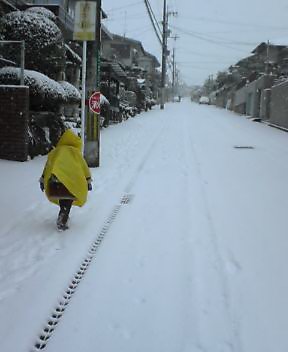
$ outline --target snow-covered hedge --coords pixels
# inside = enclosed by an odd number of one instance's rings
[[[32,110],[47,110],[54,111],[58,108],[60,104],[63,104],[67,102],[67,95],[65,91],[61,85],[57,82],[42,74],[36,71],[28,70],[24,70],[24,84],[29,86],[30,96],[30,106]],[[0,84],[19,84],[20,76],[20,68],[10,67],[5,67],[0,70]]]
[[[60,81],[59,83],[64,90],[66,95],[66,99],[68,103],[79,103],[81,100],[81,95],[77,88],[73,86],[73,85],[66,81]]]
[[[41,15],[50,20],[54,22],[56,22],[56,18],[55,14],[51,11],[43,7],[31,7],[25,10],[26,11],[31,12],[36,14]]]
[[[50,76],[64,69],[65,61],[65,50],[62,32],[54,22],[40,13],[40,14],[30,9],[29,11],[13,11],[3,16],[0,20],[0,35],[6,40],[25,40],[25,67],[48,74]],[[1,52],[4,58],[17,62],[20,66],[20,46],[12,45],[5,45],[5,49]]]

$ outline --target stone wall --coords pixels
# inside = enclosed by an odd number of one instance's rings
[[[270,117],[269,122],[276,125],[283,127],[288,128],[288,81],[285,82],[280,84],[276,86],[273,86],[271,90],[271,96]]]
[[[26,161],[28,158],[28,146],[29,142],[28,133],[29,109],[29,88],[22,86],[8,86],[0,85],[0,158],[5,159],[19,161]]]
[[[243,87],[237,91],[236,90],[235,96],[234,111],[240,110],[243,114],[243,106],[245,109],[244,113],[252,117],[260,117],[264,119],[263,113],[269,110],[269,106],[265,106],[270,102],[267,102],[266,98],[268,98],[267,92],[265,98],[265,100],[263,95],[265,90],[271,87],[275,78],[274,76],[270,75],[264,75],[259,78]],[[261,104],[265,104],[264,108]]]

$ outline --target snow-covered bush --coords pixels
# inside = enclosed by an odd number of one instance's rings
[[[36,14],[41,15],[56,23],[56,18],[55,14],[51,11],[43,7],[31,7],[25,10],[26,11],[31,12]]]
[[[63,117],[59,114],[51,112],[34,112],[30,112],[29,131],[29,154],[31,158],[37,155],[42,155],[46,154],[51,148],[57,144],[59,138],[66,129],[65,124]]]
[[[59,83],[40,73],[32,70],[24,70],[24,84],[29,86],[30,98],[30,106],[31,110],[35,110],[42,111],[46,110],[49,111],[53,111],[58,110],[59,106],[67,102],[67,95],[64,89]],[[20,68],[12,67],[5,67],[0,69],[0,84],[19,84],[20,76]]]
[[[65,64],[65,50],[63,36],[61,31],[53,21],[41,14],[31,10],[29,11],[13,11],[3,16],[0,20],[0,35],[6,40],[25,40],[25,66],[26,68],[42,72],[52,77],[63,71]],[[5,45],[4,51],[2,53],[5,58],[17,62],[20,67],[20,48],[15,47],[15,45]]]
[[[81,101],[81,95],[77,88],[68,82],[66,81],[60,81],[59,83],[65,92],[66,96],[66,100],[68,104],[71,103],[71,104],[78,103]]]

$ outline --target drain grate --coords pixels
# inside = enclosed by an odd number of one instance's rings
[[[236,149],[256,149],[252,146],[246,145],[237,145],[233,147]]]

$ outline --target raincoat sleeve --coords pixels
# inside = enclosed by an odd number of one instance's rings
[[[91,179],[91,173],[89,168],[84,158],[82,156],[82,167],[84,172],[85,178],[88,179],[86,180]]]

